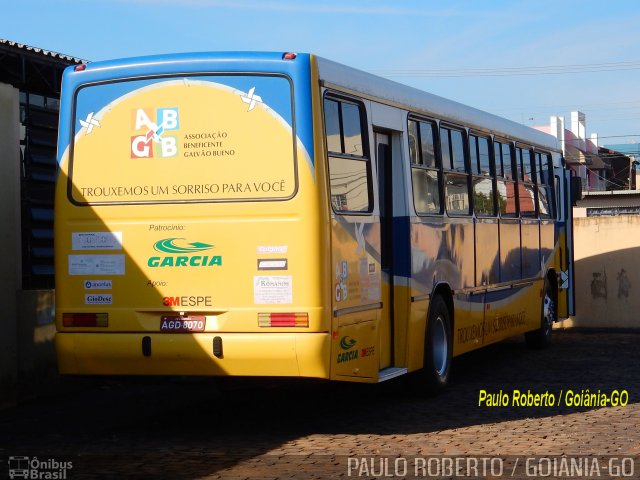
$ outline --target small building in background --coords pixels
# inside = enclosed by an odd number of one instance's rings
[[[598,133],[592,133],[587,138],[586,114],[575,110],[571,115],[570,128],[565,128],[565,119],[561,116],[551,116],[549,126],[539,126],[533,127],[556,137],[561,145],[566,163],[576,175],[582,179],[583,192],[587,193],[608,191],[631,190],[636,190],[636,158],[613,145],[607,146],[599,145]]]
[[[3,255],[0,279],[0,301],[4,308],[0,320],[0,404],[15,402],[17,381],[23,384],[27,377],[36,381],[56,366],[52,339],[56,329],[53,323],[54,296],[53,253],[53,214],[54,188],[57,169],[56,152],[59,100],[62,72],[67,66],[83,63],[81,59],[0,39],[0,169],[1,187],[0,192],[0,245]]]

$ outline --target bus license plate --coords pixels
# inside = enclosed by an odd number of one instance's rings
[[[191,316],[187,317],[171,316],[161,316],[160,331],[168,333],[195,332],[202,332],[205,330],[206,322],[206,316]]]

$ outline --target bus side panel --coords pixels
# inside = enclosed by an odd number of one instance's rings
[[[475,294],[468,293],[464,294],[459,294],[454,296],[454,310],[453,357],[478,348],[482,346],[482,340],[483,324],[485,317],[484,307],[485,293],[477,293]]]
[[[522,259],[522,278],[529,278],[540,277],[541,273],[540,252],[540,241],[539,220],[521,219],[521,237]]]
[[[541,262],[544,268],[544,273],[550,268],[554,268],[558,271],[557,265],[555,263],[554,227],[553,222],[554,221],[542,219],[540,223],[540,235],[541,257]]]
[[[541,317],[543,280],[539,279],[533,282],[500,290],[489,291],[486,295],[485,316],[483,328],[483,344],[487,345],[518,334],[534,330],[540,327]]]
[[[412,292],[413,301],[408,334],[409,344],[409,370],[417,369],[422,367],[427,315],[429,302],[423,299],[431,296],[438,284],[445,284],[454,291],[475,286],[475,236],[474,225],[470,219],[462,218],[416,217],[411,226],[411,262],[412,274],[411,278]],[[461,346],[463,342],[458,345],[457,336],[470,329],[475,324],[482,324],[482,295],[456,294],[453,300],[454,304],[453,320],[454,350],[455,355],[474,348],[472,344]]]
[[[500,218],[500,257],[501,261],[500,274],[500,282],[518,281],[522,278],[521,263],[520,219]]]
[[[499,230],[498,219],[487,218],[489,219],[477,219],[475,227],[476,255],[476,286],[485,286],[498,283],[500,278]]]
[[[332,263],[334,274],[332,282],[333,288],[333,311],[334,321],[331,363],[332,378],[339,379],[343,376],[348,376],[350,381],[362,376],[372,381],[378,377],[379,363],[379,341],[378,326],[381,314],[382,274],[379,261],[380,241],[380,228],[376,218],[372,216],[347,216],[335,215],[331,222],[332,230]]]

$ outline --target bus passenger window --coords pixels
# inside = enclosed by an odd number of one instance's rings
[[[437,168],[435,152],[434,133],[433,125],[421,121],[420,136],[420,142],[422,155],[421,158],[421,164],[426,167],[433,168]]]
[[[410,157],[410,161],[412,165],[416,165],[421,163],[420,157],[419,146],[419,141],[418,122],[409,119],[408,124],[408,137]]]
[[[491,159],[489,153],[489,140],[488,138],[471,135],[469,144],[472,173],[472,190],[473,194],[474,210],[477,216],[495,216],[494,189],[494,184],[492,174]]]
[[[462,131],[449,128],[441,127],[440,131],[441,137],[441,144],[443,160],[445,193],[445,206],[448,213],[455,215],[467,215],[471,214],[471,208],[469,196],[469,187],[468,176],[465,166],[464,143],[464,135]]]
[[[362,156],[363,154],[363,150],[360,114],[360,110],[358,106],[353,104],[342,102],[343,133],[344,137],[344,153],[349,155]]]
[[[551,161],[549,154],[537,153],[536,152],[535,157],[537,168],[537,175],[536,175],[538,190],[538,205],[541,219],[542,218],[548,219],[553,217],[553,208],[552,204],[553,200],[553,193],[551,181],[550,167]]]
[[[370,192],[370,178],[369,158],[364,154],[363,137],[363,111],[360,105],[341,100],[324,98],[325,129],[328,154],[331,200],[334,211],[359,213],[371,211]]]
[[[491,160],[489,150],[489,139],[485,138],[478,138],[478,153],[480,169],[480,174],[487,175],[492,175]]]
[[[537,213],[535,193],[536,188],[533,182],[533,173],[531,152],[529,147],[516,147],[516,163],[518,182],[518,192],[520,213],[522,217],[536,217]]]
[[[456,130],[451,130],[451,141],[452,151],[453,165],[453,169],[458,172],[465,172],[464,144],[463,139],[463,132]]]
[[[334,208],[337,211],[365,212],[369,210],[369,195],[367,177],[367,162],[356,160],[349,160],[342,158],[330,156],[329,160],[331,195],[331,201]]]
[[[339,112],[339,105],[336,101],[325,99],[324,105],[325,115],[325,125],[327,144],[328,151],[341,152],[343,151],[341,143],[340,127]]]
[[[437,214],[442,213],[440,189],[440,170],[435,153],[435,124],[431,122],[408,120],[410,157],[412,165],[412,180],[414,205],[417,214]]]
[[[518,213],[516,199],[516,184],[513,178],[511,147],[509,143],[496,141],[494,144],[494,155],[496,167],[497,185],[498,210],[501,216],[510,218],[517,217]]]

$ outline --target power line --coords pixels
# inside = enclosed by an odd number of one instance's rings
[[[485,68],[457,69],[397,69],[381,70],[374,72],[380,75],[390,77],[458,77],[481,76],[512,76],[535,75],[552,75],[582,73],[589,73],[606,72],[628,70],[636,70],[640,69],[640,61],[632,61],[628,62],[599,63],[589,64],[558,65],[536,66]]]

